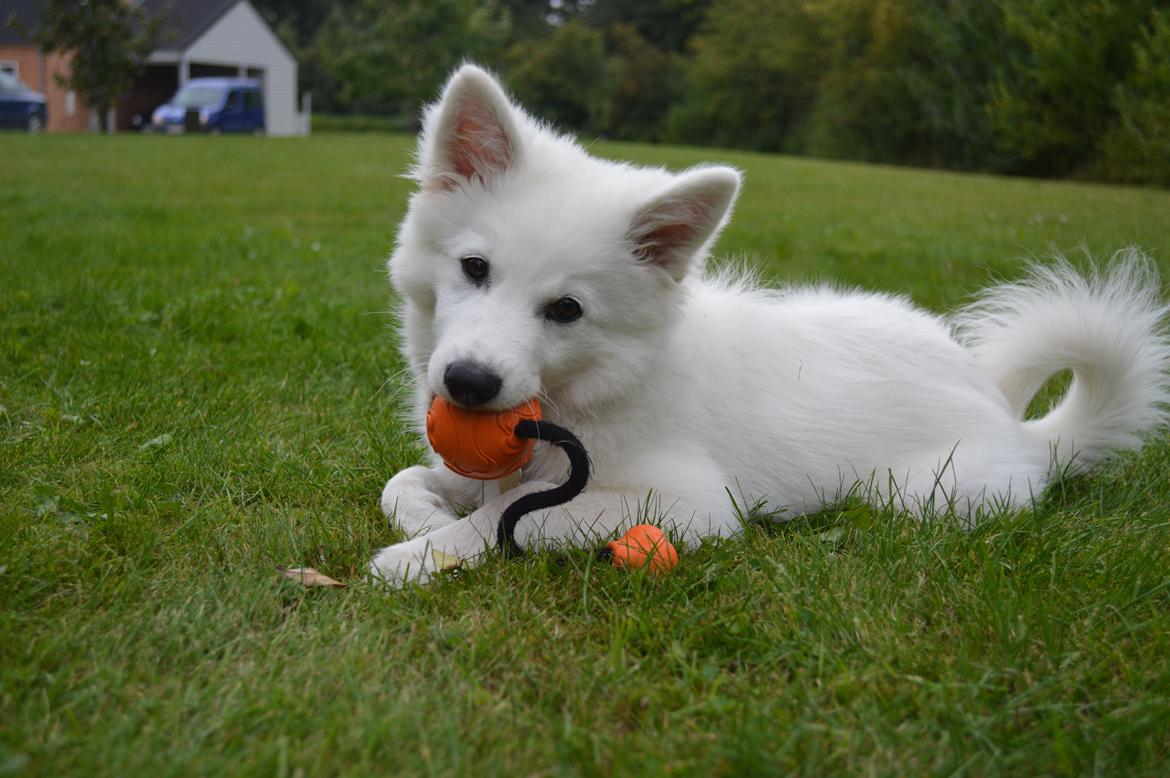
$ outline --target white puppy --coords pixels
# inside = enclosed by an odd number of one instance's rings
[[[740,531],[732,498],[790,516],[819,509],[852,491],[918,515],[947,511],[973,521],[986,509],[1027,505],[1058,470],[1088,467],[1117,449],[1132,449],[1167,420],[1169,345],[1160,328],[1168,307],[1158,297],[1156,271],[1134,251],[1087,280],[1064,265],[1036,269],[1027,281],[995,288],[949,322],[887,295],[817,288],[765,291],[738,279],[705,276],[704,261],[736,198],[741,174],[727,167],[701,166],[677,174],[596,159],[516,108],[493,77],[471,65],[456,71],[425,120],[415,173],[418,182],[389,263],[392,283],[401,296],[404,351],[414,377],[419,426],[434,395],[483,410],[506,409],[538,395],[547,418],[578,433],[595,466],[587,491],[563,507],[530,514],[516,528],[521,547],[594,544],[649,515],[687,543]],[[458,476],[440,464],[403,469],[386,484],[381,505],[393,524],[412,539],[380,551],[371,572],[395,584],[427,580],[451,555],[471,564],[494,548],[499,513],[521,494],[547,489],[565,478],[566,457],[551,446],[539,446],[517,489],[484,501],[484,484]],[[1051,375],[1070,368],[1075,378],[1063,401],[1041,420],[1022,420],[1029,400]]]

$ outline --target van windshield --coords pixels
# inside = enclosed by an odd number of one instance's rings
[[[224,90],[220,87],[215,87],[203,85],[188,85],[181,89],[172,100],[172,104],[184,108],[204,108],[214,106],[220,102]]]

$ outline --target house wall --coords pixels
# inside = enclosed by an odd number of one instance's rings
[[[16,63],[18,77],[32,89],[45,94],[49,119],[46,130],[52,132],[84,131],[91,128],[90,112],[79,96],[70,97],[69,91],[59,86],[54,79],[54,74],[67,74],[70,58],[59,54],[43,55],[36,46],[24,44],[0,45],[0,61]]]
[[[297,63],[251,4],[246,0],[237,4],[182,53],[183,59],[192,64],[198,63],[229,66],[237,68],[259,70],[263,72],[267,132],[271,135],[299,134],[301,123],[297,114]]]
[[[16,75],[32,89],[42,92],[46,91],[43,85],[44,75],[39,51],[35,46],[29,45],[0,45],[0,62],[16,65]]]

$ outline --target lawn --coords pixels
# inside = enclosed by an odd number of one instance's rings
[[[362,579],[371,552],[394,540],[376,504],[384,480],[425,453],[400,422],[404,397],[383,263],[408,193],[409,140],[389,135],[324,135],[305,140],[3,135],[0,146],[0,775],[218,775],[523,774],[1166,774],[1170,748],[1170,447],[1165,438],[1086,477],[1059,483],[1032,513],[1007,517],[967,534],[944,524],[921,525],[853,505],[783,525],[752,521],[740,541],[705,544],[662,581],[600,567],[585,554],[493,562],[430,588],[385,593]],[[718,253],[751,262],[772,282],[826,279],[909,293],[922,304],[945,311],[991,278],[1018,275],[1025,257],[1085,248],[1101,256],[1130,243],[1152,250],[1170,272],[1170,192],[968,176],[680,148],[602,144],[598,154],[677,167],[715,158],[741,166],[749,182]],[[352,584],[345,590],[305,590],[276,576],[276,565],[310,565]]]

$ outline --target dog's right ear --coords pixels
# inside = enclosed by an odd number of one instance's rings
[[[425,189],[442,191],[455,189],[471,182],[485,185],[514,164],[518,153],[516,114],[502,87],[489,73],[474,65],[466,64],[459,68],[449,80],[438,103],[429,108],[424,123],[417,176]]]
[[[680,281],[702,264],[710,247],[727,221],[740,187],[741,174],[733,168],[720,166],[698,166],[679,175],[665,191],[659,193],[635,215],[629,232],[634,254],[640,261],[663,270],[675,281]]]

